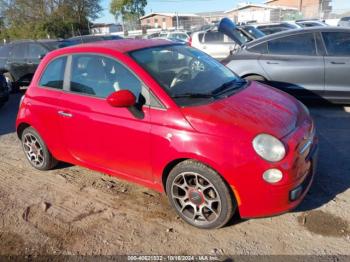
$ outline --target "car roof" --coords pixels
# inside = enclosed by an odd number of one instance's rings
[[[126,53],[137,50],[159,46],[172,45],[177,44],[167,40],[157,39],[140,39],[136,40],[132,39],[123,39],[121,40],[113,40],[94,42],[76,45],[74,46],[63,48],[66,49],[73,50],[78,49],[82,47],[87,47],[102,48],[111,49],[117,51],[121,53]]]
[[[310,27],[306,28],[294,29],[284,31],[265,36],[252,41],[245,44],[245,46],[249,47],[252,46],[268,41],[282,37],[296,34],[300,33],[304,33],[325,32],[349,32],[350,34],[350,29],[346,28],[338,27],[330,27],[332,26],[326,27],[322,26],[319,26],[315,27]]]

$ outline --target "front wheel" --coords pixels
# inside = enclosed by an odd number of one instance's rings
[[[27,127],[23,132],[21,137],[22,145],[23,149],[28,160],[31,165],[37,169],[42,170],[49,170],[56,166],[58,162],[52,155],[49,151],[46,145],[36,130],[31,127]]]
[[[215,171],[201,163],[191,160],[187,160],[176,165],[168,176],[166,184],[166,190],[169,200],[181,218],[190,224],[199,228],[210,229],[223,227],[232,217],[236,208],[236,203],[232,194],[228,187],[221,177]]]

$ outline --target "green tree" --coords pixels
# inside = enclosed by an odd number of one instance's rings
[[[140,25],[140,17],[144,15],[145,11],[144,10],[147,4],[147,0],[112,0],[110,6],[110,13],[114,15],[117,18],[121,16],[124,26],[127,30],[136,28],[135,27]]]
[[[100,4],[101,0],[0,0],[0,14],[3,18],[3,23],[6,30],[2,30],[0,25],[0,32],[5,31],[11,39],[26,38],[34,39],[39,38],[45,38],[49,36],[52,38],[61,37],[69,37],[74,33],[81,34],[88,33],[90,20],[96,19],[102,11],[102,8]]]

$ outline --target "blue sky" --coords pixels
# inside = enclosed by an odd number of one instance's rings
[[[248,0],[244,1],[240,0],[148,0],[148,4],[146,8],[146,13],[152,12],[185,12],[192,13],[210,11],[215,11],[228,10],[234,8],[238,2],[262,3],[266,0]],[[109,12],[109,8],[110,0],[102,0],[101,3],[104,9],[104,10],[100,18],[95,21],[97,22],[110,23],[114,23],[114,18]],[[349,10],[350,12],[350,0],[333,0],[333,9],[339,12],[339,11],[344,10],[344,11]]]

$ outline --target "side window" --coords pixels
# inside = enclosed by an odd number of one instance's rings
[[[16,59],[23,59],[26,55],[26,46],[27,48],[26,44],[22,43],[18,44],[15,44],[12,49],[11,52],[11,58]]]
[[[34,43],[30,43],[28,46],[28,57],[31,58],[36,58],[36,59],[40,58],[41,55],[45,55],[47,52],[47,51],[44,47],[39,44]]]
[[[313,34],[300,34],[280,38],[278,39],[272,40],[268,42],[268,50],[269,54],[292,55],[303,55],[312,56],[316,55],[315,39]]]
[[[254,46],[250,48],[248,48],[248,51],[255,53],[262,54],[266,54],[267,52],[267,43],[261,43],[263,44],[259,44]]]
[[[148,95],[143,94],[145,91],[140,81],[137,77],[121,64],[115,60],[104,56],[81,54],[83,55],[73,55],[71,73],[71,78],[70,87],[70,91],[95,96],[101,98],[106,98],[112,93],[117,91],[126,89],[131,91],[135,96],[139,100],[141,93],[145,96],[146,100]]]
[[[1,58],[5,58],[9,57],[11,49],[12,48],[8,45],[3,45],[5,46],[0,47],[0,56]]]
[[[209,31],[205,34],[204,38],[204,42],[207,43],[220,43],[224,42],[224,34],[220,33],[222,32]]]
[[[323,36],[327,51],[328,55],[331,56],[350,56],[350,33],[340,32],[323,32],[322,34]]]
[[[63,89],[64,75],[67,57],[61,57],[56,59],[49,63],[44,72],[42,75],[39,85],[45,87],[49,87],[59,89]]]

